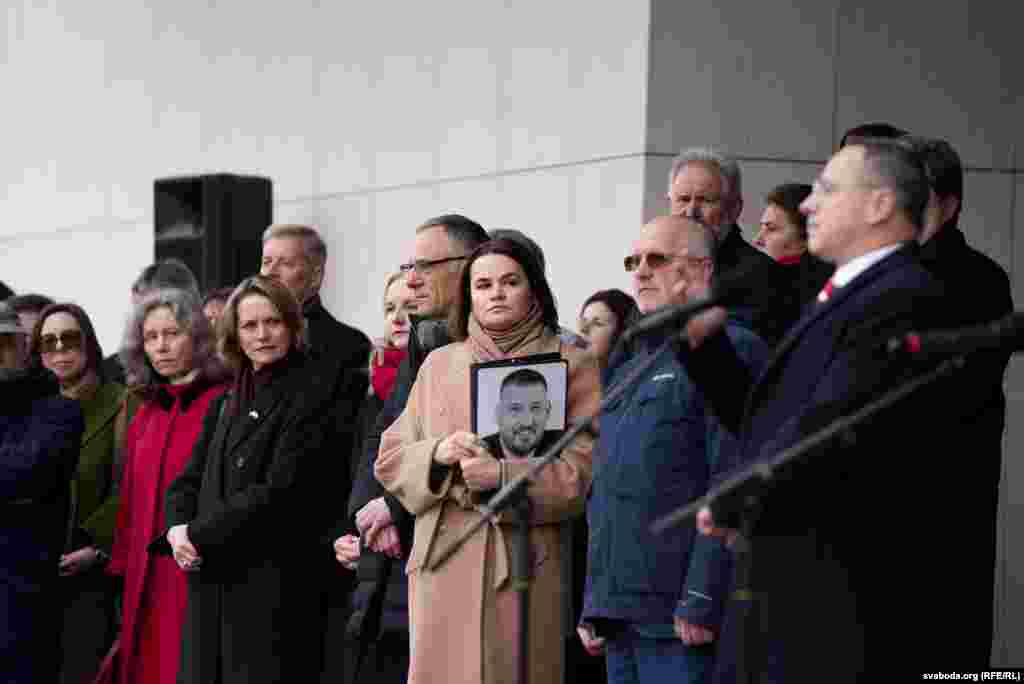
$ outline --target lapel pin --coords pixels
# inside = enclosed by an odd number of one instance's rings
[[[259,419],[259,415],[257,411],[255,410],[250,410],[249,414],[248,414],[250,418],[254,420],[258,420]]]

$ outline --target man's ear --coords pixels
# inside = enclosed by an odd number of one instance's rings
[[[321,263],[313,266],[310,282],[313,293],[319,293],[321,288],[324,276],[324,268],[325,264]]]
[[[887,220],[897,211],[896,198],[895,194],[891,189],[885,188],[878,188],[871,191],[865,207],[865,219],[869,225],[876,225],[882,223]]]
[[[957,213],[961,206],[961,200],[953,195],[949,195],[940,199],[939,204],[941,211],[941,220],[940,225],[944,225],[950,221]]]
[[[738,196],[732,201],[731,208],[728,216],[730,224],[737,223],[742,212],[744,205],[742,196]]]

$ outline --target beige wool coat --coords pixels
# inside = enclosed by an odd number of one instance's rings
[[[435,555],[482,515],[475,510],[476,496],[471,495],[455,467],[436,491],[429,484],[432,456],[440,441],[457,430],[471,430],[470,365],[477,361],[469,342],[457,342],[432,352],[421,367],[403,414],[383,435],[374,474],[416,516],[415,539],[408,565],[411,654],[409,684],[515,684],[518,628],[517,595],[509,586],[511,527],[505,522],[485,526],[437,570],[428,570],[428,553]],[[591,481],[592,436],[584,431],[528,488],[532,514],[530,542],[534,572],[530,588],[530,684],[558,684],[563,674],[563,593],[570,589],[562,586],[559,522],[583,513],[584,498]],[[559,352],[569,363],[567,421],[595,413],[600,399],[599,371],[591,356],[547,333],[507,356]],[[529,468],[531,458],[507,460],[507,477],[512,478]]]

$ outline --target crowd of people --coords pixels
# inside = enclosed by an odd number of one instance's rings
[[[118,352],[105,358],[88,313],[74,303],[10,292],[0,306],[0,570],[0,679],[9,682],[219,684],[271,682],[549,683],[882,681],[892,670],[983,669],[989,665],[1006,353],[974,352],[963,367],[758,481],[711,500],[696,519],[655,534],[652,524],[748,468],[795,447],[931,366],[888,352],[885,342],[910,330],[965,327],[1012,312],[1008,275],[968,243],[957,224],[964,200],[962,164],[952,146],[878,123],[849,131],[812,186],[784,181],[765,196],[757,235],[748,243],[737,223],[744,203],[738,162],[713,149],[684,149],[671,165],[667,188],[670,211],[622,237],[633,293],[598,288],[579,311],[577,331],[562,328],[541,245],[517,229],[491,230],[458,213],[431,218],[411,231],[409,250],[379,257],[396,263],[381,292],[381,329],[374,339],[332,317],[318,295],[329,264],[325,242],[312,226],[272,225],[262,234],[262,260],[240,284],[203,293],[186,265],[170,259],[147,266],[130,288],[132,307]],[[525,488],[529,590],[524,606],[514,578],[514,517],[508,510],[481,526],[441,565],[436,555],[483,517],[495,492],[524,475],[557,439],[546,377],[517,364],[536,357],[565,360],[564,426],[587,424]],[[475,432],[473,368],[506,364],[493,436]],[[649,316],[727,293],[729,302],[687,319]]]

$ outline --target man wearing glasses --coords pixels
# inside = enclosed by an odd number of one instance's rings
[[[16,310],[0,302],[0,682],[56,682],[60,662],[59,639],[61,624],[57,587],[59,559],[64,542],[70,482],[76,468],[84,422],[77,402],[62,398],[50,372],[28,361],[28,333],[20,324]]]
[[[406,275],[406,285],[411,293],[410,306],[416,313],[410,316],[410,331],[407,353],[398,370],[395,385],[365,440],[365,449],[348,508],[349,517],[354,520],[359,531],[361,547],[358,569],[358,585],[353,600],[355,612],[347,630],[352,634],[361,634],[365,624],[374,623],[369,607],[381,605],[381,596],[387,589],[392,573],[403,573],[404,563],[399,559],[412,549],[413,518],[392,495],[386,493],[374,478],[373,467],[379,448],[381,435],[403,411],[420,366],[429,352],[450,342],[446,318],[456,296],[460,269],[469,253],[489,239],[486,231],[478,224],[465,216],[450,214],[429,219],[416,229],[412,258],[399,267]],[[395,666],[395,670],[408,667],[408,648],[406,644],[403,662]],[[407,591],[406,582],[398,581],[401,592]],[[402,635],[390,634],[391,638],[409,638],[407,633]]]
[[[658,359],[620,401],[601,412],[598,451],[603,455],[596,469],[586,513],[591,532],[583,618],[578,633],[590,654],[607,653],[608,682],[705,682],[709,673],[729,582],[727,551],[715,540],[697,538],[693,529],[678,527],[658,536],[651,533],[650,524],[682,503],[703,495],[723,458],[719,452],[732,446],[712,419],[699,392],[667,343],[675,333],[663,330],[638,340],[633,347],[612,358],[604,379],[608,387],[616,384],[656,353]],[[713,233],[707,226],[682,216],[665,216],[645,225],[623,264],[632,277],[635,297],[642,314],[707,295],[715,270]],[[767,345],[740,323],[729,326],[729,337],[754,372],[768,355]]]
[[[737,163],[717,150],[705,148],[687,148],[673,160],[669,175],[668,197],[671,214],[702,221],[714,231],[716,267],[715,282],[732,277],[751,283],[749,299],[743,313],[758,333],[770,344],[777,342],[799,313],[798,288],[784,268],[746,241],[737,222],[743,208],[741,173]]]

